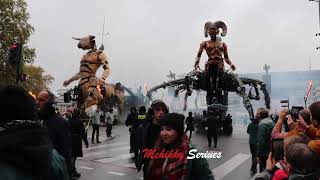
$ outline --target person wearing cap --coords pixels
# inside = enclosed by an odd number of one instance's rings
[[[161,100],[155,100],[151,105],[151,107],[153,111],[152,116],[151,118],[146,120],[143,124],[140,124],[137,130],[136,143],[138,151],[138,155],[135,159],[135,163],[138,170],[139,172],[141,169],[143,165],[143,171],[145,176],[145,172],[148,165],[148,159],[143,158],[143,154],[142,150],[145,148],[150,148],[154,147],[156,141],[160,133],[160,122],[166,113],[168,113],[168,108],[166,104]]]
[[[173,151],[180,155],[176,157],[171,156],[171,157],[156,158],[150,159],[146,172],[145,178],[143,179],[150,180],[148,179],[157,180],[167,179],[182,180],[213,180],[214,178],[207,161],[206,158],[196,158],[188,159],[189,150],[194,149],[194,145],[191,144],[187,136],[184,132],[184,115],[175,113],[167,113],[160,122],[160,135],[156,141],[154,148],[158,153],[163,151],[168,152]]]
[[[72,107],[69,107],[66,111],[66,116],[68,119],[68,121],[70,128],[72,136],[72,156],[71,160],[72,170],[72,175],[74,178],[78,178],[82,175],[76,171],[76,161],[77,157],[83,157],[82,144],[82,140],[85,144],[86,148],[88,148],[88,142],[87,137],[85,132],[85,128],[79,117],[80,113],[78,110]]]

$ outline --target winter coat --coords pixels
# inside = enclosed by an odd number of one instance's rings
[[[257,139],[257,145],[256,149],[257,157],[261,157],[263,156],[267,158],[270,150],[271,137],[271,133],[273,129],[274,125],[274,121],[270,118],[269,117],[261,120],[260,120],[259,124],[258,124]]]
[[[128,126],[132,126],[136,120],[137,118],[137,113],[130,113],[130,115],[129,113],[125,122],[125,125]]]
[[[139,126],[137,129],[135,141],[135,143],[140,151],[140,153],[136,159],[135,164],[139,172],[141,170],[143,163],[145,167],[148,162],[148,160],[143,158],[142,150],[145,148],[153,148],[158,137],[160,133],[160,126],[155,124],[151,121],[147,121],[143,123],[139,125]]]
[[[72,156],[75,157],[83,157],[82,145],[82,141],[87,145],[88,145],[88,141],[85,132],[85,128],[83,124],[79,118],[73,117],[72,118],[68,120],[72,136]]]
[[[249,144],[256,144],[257,142],[257,138],[256,140],[257,136],[258,126],[258,122],[254,121],[253,121],[248,125],[247,130],[248,135],[249,133]]]
[[[195,158],[193,159],[189,159],[188,162],[188,172],[187,180],[214,180],[214,176],[211,171],[209,167],[209,165],[206,158]],[[195,147],[194,145],[190,143],[189,145],[190,149],[194,149]]]
[[[56,180],[54,179],[68,180],[69,176],[64,158],[60,155],[57,152],[52,146],[48,133],[48,129],[40,124],[39,122],[24,120],[15,120],[0,127],[0,179],[11,180],[39,180],[45,179]]]
[[[53,115],[44,120],[44,124],[48,127],[49,136],[52,142],[53,146],[58,152],[61,155],[67,160],[71,159],[72,153],[72,144],[71,133],[68,121],[67,121],[61,116],[57,114],[53,114]]]

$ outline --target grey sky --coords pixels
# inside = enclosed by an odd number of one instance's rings
[[[319,31],[318,8],[317,3],[306,0],[192,0],[90,0],[70,0],[66,1],[58,0],[28,0],[28,9],[31,16],[30,23],[35,27],[35,31],[31,38],[30,46],[37,49],[37,58],[34,64],[43,66],[46,71],[54,76],[56,80],[51,87],[55,90],[61,88],[63,81],[78,72],[80,59],[84,51],[77,48],[77,41],[73,40],[72,36],[96,35],[97,45],[101,45],[101,38],[98,34],[102,32],[103,17],[106,17],[105,31],[111,34],[104,38],[106,52],[110,61],[111,73],[110,82],[121,82],[130,86],[146,83],[151,86],[167,80],[168,69],[180,74],[192,70],[199,44],[205,39],[203,35],[203,26],[206,21],[222,20],[228,25],[228,35],[222,39],[228,44],[230,58],[237,67],[236,73],[261,72],[264,63],[271,65],[271,71],[304,70],[308,69],[308,62],[310,57],[313,69],[320,69],[319,55],[320,51],[316,51],[315,47],[320,44],[320,38],[314,35]],[[204,52],[200,63],[202,67],[207,58]],[[98,76],[102,75],[100,70]],[[68,86],[73,87],[74,83]]]

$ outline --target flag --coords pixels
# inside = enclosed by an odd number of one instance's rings
[[[306,92],[305,101],[310,95],[311,91],[313,83],[313,82],[311,79],[308,84],[307,93]]]

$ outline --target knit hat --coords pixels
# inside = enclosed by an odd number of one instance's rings
[[[184,122],[185,116],[181,114],[175,113],[167,113],[160,122],[160,126],[167,126],[172,128],[177,131],[179,135],[182,135],[184,132]]]

